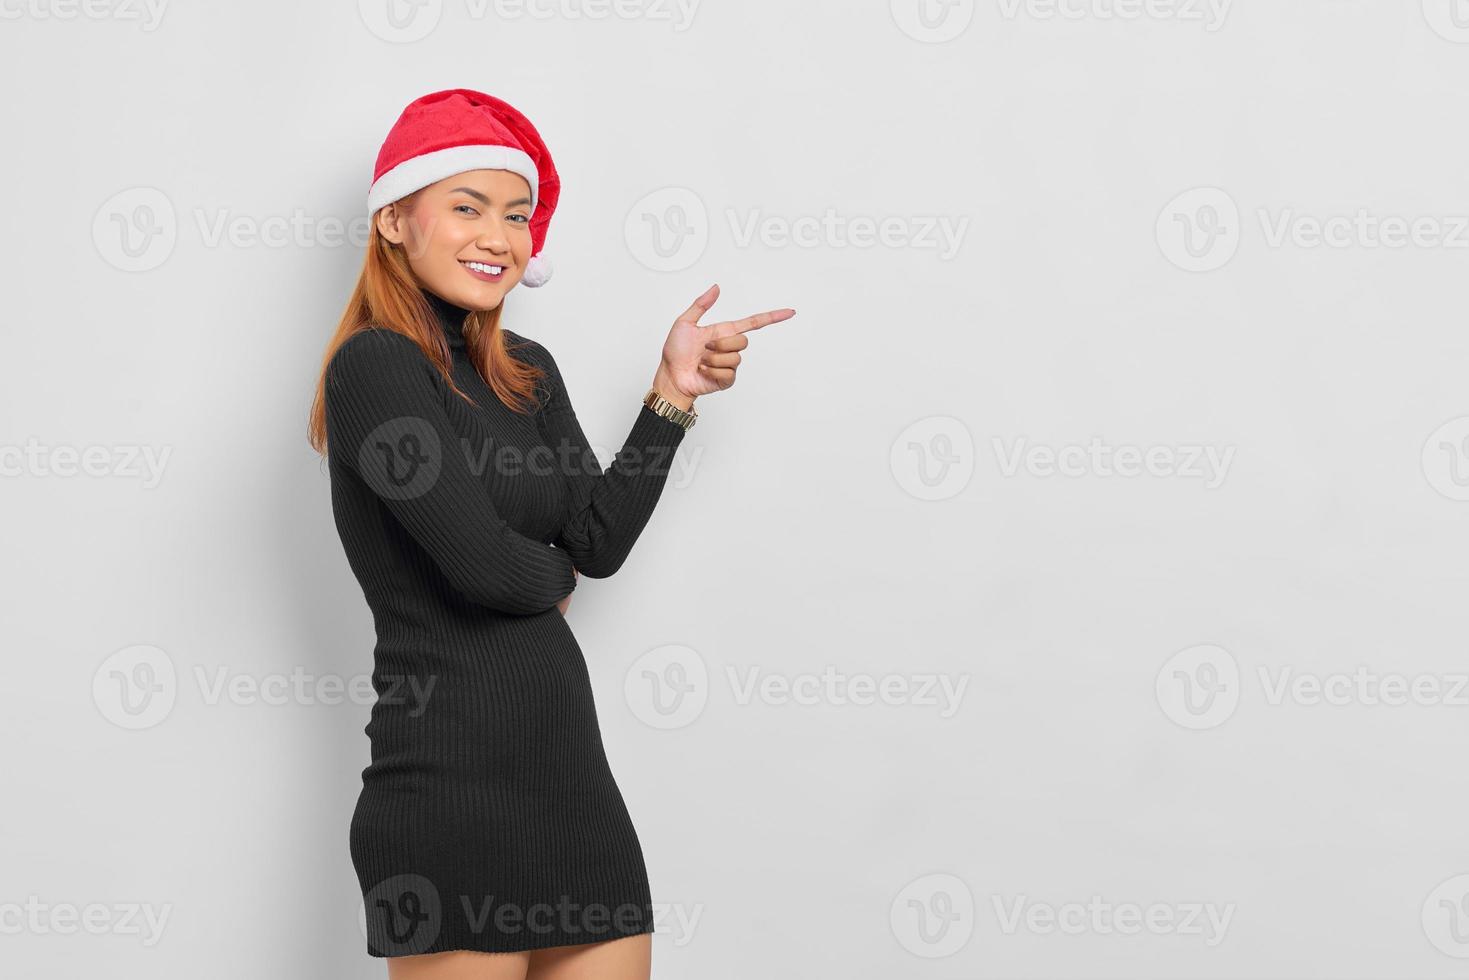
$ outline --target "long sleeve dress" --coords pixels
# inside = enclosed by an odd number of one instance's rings
[[[377,696],[366,729],[371,751],[349,832],[350,852],[362,893],[368,952],[378,958],[450,950],[514,951],[593,942],[653,931],[649,884],[639,841],[605,755],[584,654],[556,603],[574,589],[573,565],[583,577],[609,577],[621,566],[653,512],[685,430],[640,404],[622,449],[604,472],[580,428],[555,362],[543,345],[505,330],[511,354],[544,369],[540,409],[520,414],[501,403],[468,359],[461,328],[466,311],[424,290],[452,351],[454,381],[477,402],[472,406],[453,392],[411,339],[376,326],[351,337],[327,365],[325,399],[332,508],[344,551],[373,617],[376,634],[372,680]]]

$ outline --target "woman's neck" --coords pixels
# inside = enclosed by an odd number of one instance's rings
[[[422,292],[442,330],[447,341],[453,347],[464,347],[463,324],[471,310],[445,300],[425,287]]]

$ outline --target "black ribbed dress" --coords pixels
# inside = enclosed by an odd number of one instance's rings
[[[609,577],[621,566],[657,504],[684,429],[640,404],[625,444],[604,473],[583,434],[554,361],[544,346],[506,330],[511,354],[546,371],[537,412],[518,414],[500,402],[468,359],[460,327],[467,312],[424,290],[452,351],[454,381],[477,402],[472,406],[454,394],[412,340],[377,327],[344,342],[327,367],[324,399],[334,522],[376,625],[373,683],[377,696],[366,728],[372,755],[350,826],[350,852],[363,897],[369,955],[382,957],[452,950],[517,951],[611,939],[653,931],[649,884],[639,840],[606,759],[584,654],[556,603],[576,585],[572,569],[589,578]]]

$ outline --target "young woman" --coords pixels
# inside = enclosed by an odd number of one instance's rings
[[[791,308],[703,326],[698,322],[719,296],[714,285],[675,320],[624,445],[605,472],[590,449],[555,361],[546,347],[502,326],[504,299],[517,283],[540,286],[550,275],[540,251],[561,189],[554,165],[535,128],[511,106],[483,93],[456,88],[424,96],[407,106],[379,152],[368,204],[373,226],[362,273],[324,358],[310,424],[311,444],[328,456],[334,521],[375,623],[371,759],[350,827],[350,851],[362,891],[369,955],[386,957],[392,980],[472,978],[646,980],[650,969],[651,897],[641,846],[604,753],[585,659],[564,616],[579,574],[600,579],[617,571],[652,514],[681,439],[696,418],[694,399],[731,386],[749,331],[792,317]]]

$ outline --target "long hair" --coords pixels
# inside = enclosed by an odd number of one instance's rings
[[[372,217],[363,268],[344,312],[324,354],[309,417],[308,442],[324,457],[328,452],[324,405],[326,370],[337,350],[352,336],[378,325],[412,339],[458,395],[473,404],[473,399],[453,382],[449,346],[408,262],[404,246],[390,242],[378,232],[376,215]],[[505,334],[499,326],[504,303],[489,311],[472,311],[466,318],[463,330],[467,355],[498,399],[514,411],[527,414],[535,409],[536,384],[546,372],[511,355]],[[401,200],[399,205],[411,208],[415,194]]]

